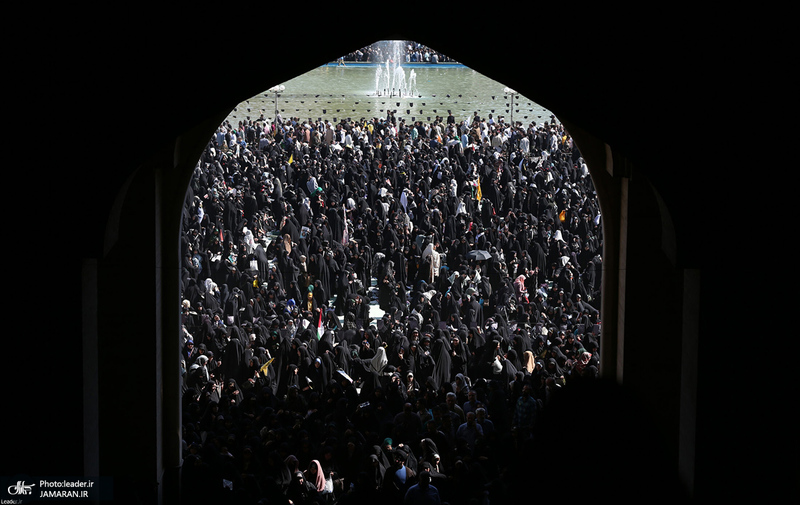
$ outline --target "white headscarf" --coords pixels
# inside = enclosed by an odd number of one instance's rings
[[[246,227],[243,228],[244,239],[244,243],[247,248],[248,254],[253,252],[256,246],[254,238],[251,230]]]
[[[379,346],[376,351],[375,355],[371,361],[371,369],[378,374],[382,373],[382,372],[388,363],[388,357],[387,359],[385,348],[381,346]]]

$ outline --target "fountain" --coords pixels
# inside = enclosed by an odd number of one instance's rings
[[[416,86],[417,84],[415,71],[412,69],[410,72],[409,80],[408,84],[408,88],[410,92],[410,96],[416,96],[418,95],[418,91]]]
[[[407,79],[405,70],[399,63],[395,63],[393,68],[391,60],[387,60],[385,65],[380,65],[376,67],[375,82],[375,86],[376,96],[385,96],[405,98],[415,96],[419,92],[416,88],[416,73],[411,69],[409,80]]]
[[[388,96],[392,97],[396,96],[401,98],[413,96],[417,93],[416,86],[416,74],[412,69],[410,78],[407,82],[405,69],[401,65],[405,53],[402,41],[389,41],[391,45],[389,49],[389,53],[385,65],[378,65],[376,69],[375,80],[375,88],[376,96]]]
[[[378,65],[376,69],[375,80],[375,84],[376,96],[380,96],[382,87],[381,86],[381,77],[383,69],[382,65]]]
[[[406,80],[405,71],[398,63],[395,69],[393,77],[392,90],[392,96],[395,96],[395,89],[398,97],[404,96],[404,92],[406,87]]]

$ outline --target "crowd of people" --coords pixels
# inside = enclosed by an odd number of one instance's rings
[[[371,62],[384,63],[389,59],[398,58],[402,58],[401,62],[410,63],[434,63],[455,62],[450,57],[418,42],[410,41],[402,41],[402,54],[395,54],[396,45],[388,46],[390,45],[375,44],[355,50],[343,56],[338,60],[341,62]]]
[[[408,122],[390,112],[383,118],[330,120],[267,119],[222,124],[199,160],[186,197],[183,216],[181,369],[184,377],[182,494],[188,502],[224,499],[226,503],[348,504],[382,500],[386,503],[498,503],[504,501],[512,479],[519,479],[519,463],[554,429],[542,421],[555,397],[571,387],[599,378],[602,231],[599,207],[589,172],[568,132],[555,120],[526,124],[475,115],[468,121],[456,121],[452,114],[427,122]]]

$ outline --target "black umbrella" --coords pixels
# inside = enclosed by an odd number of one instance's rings
[[[485,250],[479,250],[475,249],[467,252],[465,258],[479,261],[483,260],[487,260],[491,258],[491,254]]]

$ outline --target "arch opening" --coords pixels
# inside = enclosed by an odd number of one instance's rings
[[[260,216],[257,216],[258,210],[250,214],[250,219],[246,222],[249,224],[261,220],[261,224],[272,228],[273,233],[265,233],[262,237],[258,232],[254,233],[254,229],[249,229],[245,226],[235,225],[228,228],[227,231],[234,229],[241,229],[242,233],[241,240],[237,240],[236,238],[227,236],[225,226],[217,226],[210,232],[210,236],[217,236],[222,240],[219,240],[216,246],[218,250],[214,252],[223,263],[226,257],[230,263],[230,267],[235,269],[239,268],[241,274],[241,268],[248,270],[252,270],[252,276],[248,281],[250,286],[255,286],[264,281],[263,276],[270,274],[270,265],[274,265],[274,261],[278,254],[274,248],[276,244],[280,246],[280,241],[282,233],[274,233],[274,230],[282,228],[279,223],[274,222],[268,223],[269,219],[275,216],[267,216],[268,212]],[[244,141],[249,146],[246,148],[243,145],[230,138],[230,132],[217,131],[212,137],[212,140],[209,146],[214,146],[212,151],[206,150],[204,154],[201,158],[201,163],[206,163],[210,166],[215,165],[214,171],[216,171],[220,179],[224,184],[215,188],[218,196],[225,196],[236,193],[242,195],[248,192],[245,188],[253,189],[250,183],[256,183],[253,185],[259,185],[262,190],[267,188],[269,194],[273,194],[275,190],[274,185],[269,184],[272,182],[269,178],[280,178],[279,171],[291,170],[293,166],[296,162],[294,157],[296,154],[299,159],[305,158],[309,153],[303,153],[303,149],[299,149],[294,146],[290,149],[285,149],[281,148],[282,153],[274,160],[273,167],[268,160],[262,168],[268,168],[270,175],[265,177],[258,176],[252,180],[248,180],[247,177],[241,177],[241,173],[237,176],[232,174],[237,170],[231,165],[225,166],[229,161],[221,163],[216,158],[217,154],[221,151],[227,155],[229,153],[243,153],[245,149],[250,149],[250,148],[257,140],[261,140],[260,136],[250,137],[251,133],[247,132],[247,126],[251,126],[253,122],[250,117],[246,117],[243,122],[239,123]],[[582,180],[587,179],[591,181],[590,169],[579,154],[573,159],[571,156],[574,150],[570,149],[569,156],[564,158],[570,166],[566,166],[564,175],[571,178],[571,183],[566,186],[559,187],[557,192],[552,190],[556,189],[554,185],[550,185],[552,182],[552,174],[549,182],[546,178],[537,179],[542,187],[537,186],[533,179],[535,179],[534,170],[527,171],[523,174],[521,169],[523,161],[527,169],[530,158],[529,155],[522,157],[516,157],[512,155],[519,153],[508,153],[501,150],[507,156],[511,154],[509,162],[516,160],[519,164],[520,170],[515,178],[516,182],[520,184],[521,189],[518,191],[526,191],[535,190],[537,193],[541,191],[548,191],[557,193],[560,192],[562,197],[572,192],[576,193],[579,198],[581,197],[580,192],[576,189],[578,180]],[[274,111],[275,115],[273,118],[271,131],[274,135],[278,129],[274,125],[280,122],[280,126],[292,125],[292,129],[296,128],[301,129],[302,124],[299,118],[302,114],[297,114],[297,122],[291,112],[285,120],[282,115],[277,119],[280,112],[287,112],[285,108],[281,109],[279,105],[279,99],[283,99],[285,104],[289,102],[283,94],[289,86],[287,85],[285,89],[274,88],[269,92],[263,94],[267,100],[272,99],[273,108],[268,110]],[[566,230],[569,225],[570,217],[575,217],[579,218],[587,217],[589,222],[594,226],[589,225],[589,228],[596,231],[600,229],[599,233],[602,238],[602,231],[600,219],[601,212],[599,208],[595,209],[594,215],[589,215],[585,216],[576,214],[568,217],[568,213],[565,211],[571,210],[568,196],[561,205],[557,203],[553,202],[553,206],[557,211],[555,217],[558,221],[559,227],[563,226],[566,234]],[[239,339],[241,347],[248,348],[248,341],[254,335],[256,341],[262,344],[267,344],[265,337],[262,343],[263,332],[269,333],[272,327],[268,328],[263,328],[259,330],[253,329],[259,325],[250,323],[247,331],[253,330],[254,334],[243,335],[233,335],[233,340]],[[359,123],[359,120],[352,120],[346,113],[350,111],[345,111],[343,106],[336,110],[337,115],[341,112],[342,116],[346,116],[348,119],[343,119],[338,124],[335,119],[333,123],[328,128],[335,129],[342,129],[347,130],[355,124],[359,130],[363,127],[366,129],[368,121]],[[555,116],[552,116],[553,133],[562,133],[565,135],[549,135],[550,140],[554,138],[560,149],[567,142],[572,142],[571,134],[569,135],[569,128],[565,128],[563,124],[555,122]],[[195,190],[200,188],[190,186],[189,196],[185,210],[189,213],[189,220],[194,219],[196,215],[205,215],[206,209],[200,210],[197,204],[198,200]],[[261,106],[251,107],[253,98],[241,103],[239,106],[235,107],[232,113],[238,112],[239,107],[247,108],[248,114],[254,110],[260,114],[260,118],[255,121],[257,123],[260,121],[271,122],[263,114],[269,109],[264,106],[265,101]],[[181,254],[182,259],[184,258],[188,260],[188,268],[202,268],[201,264],[205,262],[207,265],[210,258],[198,257],[192,254],[186,255],[185,249]],[[547,142],[545,149],[540,146],[536,148],[538,156],[534,156],[535,159],[533,163],[540,168],[548,163],[547,155],[542,156],[542,151],[548,149],[553,144],[549,144],[552,140],[543,141],[541,142]],[[376,112],[380,112],[380,124],[373,121],[371,126],[373,130],[384,126],[389,122],[383,123],[384,117],[392,117],[395,113],[389,105],[385,111],[376,109]],[[257,243],[261,238],[265,238],[262,249],[265,254],[269,251],[266,264],[260,264],[257,251]],[[583,298],[587,303],[600,298],[600,283],[598,282],[597,290],[593,292],[587,297]],[[491,188],[485,188],[479,183],[470,187],[469,183],[460,189],[467,189],[475,193],[480,186],[481,192],[489,190],[491,192]],[[242,295],[238,293],[227,292],[222,297],[223,304],[228,303],[232,298],[237,298]],[[301,195],[300,199],[310,198],[314,196],[316,192],[310,191],[305,191],[305,188],[300,188],[297,192]],[[220,223],[226,219],[224,216],[226,212],[224,208],[219,208],[214,213]],[[485,223],[481,228],[481,232],[484,232],[486,228],[496,227],[499,223],[489,218],[489,223]],[[597,327],[599,330],[600,314],[600,307],[592,307],[598,324]],[[384,98],[386,91],[379,91],[377,85],[373,97],[378,98]],[[326,306],[329,303],[335,306],[337,297],[332,296],[323,301]],[[303,103],[303,99],[311,97],[307,94],[293,97],[296,105],[298,101]],[[322,202],[322,206],[316,208],[317,211],[322,211],[326,208],[325,204],[331,205],[336,203],[335,199],[334,201]],[[239,251],[240,247],[253,256],[251,257],[246,254],[244,259],[233,257],[240,256]],[[556,280],[555,277],[550,284],[545,282],[540,286],[547,286],[546,293],[552,288]],[[251,299],[248,295],[237,300],[245,304],[249,304]],[[578,257],[573,250],[573,254],[566,254],[567,262],[571,256],[574,263],[580,263],[574,260]],[[338,313],[338,324],[344,324],[345,314]],[[513,96],[517,94],[514,90],[507,88],[504,90],[506,94]],[[340,195],[337,193],[333,193],[339,197],[339,201],[347,201],[347,194]],[[347,226],[347,234],[352,234],[356,231],[354,226]],[[256,209],[260,210],[258,202],[250,204],[251,210]],[[351,214],[347,214],[353,210],[345,207],[341,210],[350,218]],[[235,322],[239,319],[234,317],[228,321],[231,326],[236,326]],[[284,315],[280,311],[273,310],[271,315],[278,316]],[[553,159],[550,159],[551,166],[545,168],[549,169],[554,169],[558,170],[553,162]],[[513,203],[503,209],[507,211],[518,210],[513,208]],[[417,94],[411,99],[420,100],[424,99],[421,95]],[[312,327],[317,318],[312,317],[308,322]],[[342,66],[347,66],[347,61],[338,63],[335,68]],[[208,174],[201,175],[196,171],[194,176],[208,178]],[[593,257],[598,257],[602,261],[601,253],[597,250]],[[259,165],[257,161],[255,159],[248,161],[255,166]],[[225,350],[221,347],[216,350],[215,354],[219,354]],[[545,133],[550,131],[550,123],[546,123],[547,127],[544,130]],[[564,263],[560,265],[556,264],[556,268],[563,268],[568,263]],[[434,114],[438,115],[440,109],[431,109]],[[199,277],[194,280],[194,284],[198,284],[202,279]],[[220,285],[212,280],[212,284],[205,284],[206,289],[213,284]],[[365,158],[370,162],[375,160],[374,153],[371,158]],[[288,135],[282,131],[281,136],[284,140]],[[498,199],[497,204],[503,205],[502,197]],[[396,98],[409,98],[409,96],[402,96],[402,92]],[[380,162],[388,162],[388,158],[382,157]],[[346,134],[343,131],[341,140],[345,141]],[[334,237],[336,241],[342,240],[338,234]],[[246,306],[242,308],[246,311],[252,310],[252,308]],[[515,110],[512,104],[510,111],[513,116]],[[594,193],[593,183],[587,184]],[[397,117],[398,122],[403,123],[403,117]],[[521,121],[511,120],[513,124],[522,123]],[[358,161],[365,159],[362,152]],[[267,359],[272,357],[268,353],[263,356]],[[375,76],[375,82],[379,82],[380,77]],[[354,158],[344,158],[349,155],[343,153],[342,158],[349,159]],[[546,280],[548,275],[543,275],[541,280]],[[514,166],[506,163],[505,167],[510,167],[514,168]],[[296,199],[298,195],[294,195],[294,202],[299,203]],[[559,261],[565,256],[557,255]],[[256,362],[258,364],[264,363],[263,359]],[[365,195],[351,194],[351,196],[367,196]],[[575,145],[574,152],[580,153]],[[264,202],[265,205],[271,205],[272,202]],[[559,233],[552,233],[553,237],[561,234]],[[406,109],[407,114],[411,113],[411,109]],[[578,166],[571,162],[577,162],[582,165]],[[425,102],[419,102],[423,106],[427,106]],[[412,311],[411,307],[407,306],[408,312]],[[192,183],[196,182],[196,177],[193,177]],[[294,112],[299,113],[299,108],[296,108]],[[572,174],[567,174],[570,170],[574,170]],[[381,140],[386,143],[386,136]],[[193,308],[191,301],[188,308]],[[537,289],[533,289],[531,294],[535,293]],[[427,121],[431,121],[431,117],[427,117]],[[344,124],[344,128],[336,128]],[[225,132],[229,135],[227,139],[225,137]],[[559,178],[561,173],[555,172]],[[323,98],[333,98],[333,95]],[[351,109],[351,112],[356,112],[356,109]],[[246,380],[250,380],[253,378],[249,376]],[[417,118],[412,116],[415,123]],[[248,195],[245,197],[249,198],[254,195]],[[512,226],[512,232],[509,234],[513,235],[513,223]],[[342,105],[345,101],[344,99],[340,102]],[[434,123],[438,119],[435,115]],[[280,330],[284,330],[284,327],[279,327]],[[230,245],[225,245],[226,240]],[[234,251],[234,256],[229,255]],[[254,263],[249,263],[252,258]],[[313,98],[319,98],[318,94]],[[488,114],[494,114],[493,110]],[[230,116],[226,121],[230,122]],[[529,119],[525,115],[523,119]],[[261,150],[261,144],[259,144],[259,150]],[[550,224],[556,224],[554,220]],[[226,336],[231,337],[230,332]],[[552,334],[553,340],[555,340],[554,334]],[[392,166],[396,167],[397,165],[393,163]],[[573,316],[570,312],[568,317]],[[309,121],[313,123],[310,116]],[[368,236],[362,237],[366,240]],[[308,210],[315,210],[313,207]],[[441,101],[440,105],[445,105]],[[328,109],[323,109],[326,113]],[[371,113],[371,108],[367,110]],[[549,189],[544,189],[545,185]],[[286,190],[281,187],[281,191]],[[584,194],[582,198],[587,198]],[[552,232],[561,230],[551,230]],[[296,243],[291,246],[296,247]],[[225,324],[224,319],[221,324]],[[566,333],[562,335],[566,338]],[[546,340],[548,344],[552,342]],[[545,139],[549,136],[544,135]],[[283,208],[284,212],[288,209]],[[255,217],[256,221],[251,220]],[[183,300],[187,297],[182,296]],[[296,332],[291,331],[292,335]],[[189,370],[186,372],[188,377]],[[390,92],[389,96],[393,98]],[[395,102],[398,106],[401,104]],[[234,127],[230,129],[237,130]],[[237,329],[235,333],[240,332]],[[230,176],[229,180],[225,179]],[[297,188],[300,186],[293,185]],[[505,233],[508,234],[507,228]],[[229,342],[224,346],[227,347]],[[237,168],[241,169],[241,165]],[[326,189],[330,189],[329,185]],[[209,194],[207,190],[205,194]],[[379,279],[375,279],[376,283]],[[281,307],[285,310],[285,306]],[[517,113],[520,110],[516,109]],[[311,113],[312,117],[315,114]],[[491,145],[491,140],[488,141]],[[502,161],[502,156],[499,160]],[[201,211],[201,214],[196,213]],[[192,223],[191,227],[195,226]],[[574,303],[574,300],[569,301]],[[324,313],[321,310],[320,314]],[[384,321],[381,318],[381,323]],[[272,140],[274,143],[274,136]],[[343,150],[349,148],[345,147]],[[555,160],[557,162],[562,160]],[[384,313],[387,311],[380,311]],[[457,193],[459,188],[456,189]],[[379,65],[377,68],[381,68]],[[269,140],[265,142],[269,143]],[[229,156],[232,158],[235,156]],[[549,267],[552,265],[546,265]],[[370,287],[376,287],[374,285]],[[372,278],[371,274],[369,277]],[[564,211],[563,213],[559,211]],[[566,241],[564,241],[566,246]],[[534,132],[535,135],[535,127]]]
[[[182,462],[179,377],[174,374],[180,318],[179,268],[180,198],[209,137],[238,101],[259,92],[264,79],[285,82],[301,59],[320,66],[343,44],[341,32],[322,43],[310,36],[293,39],[291,60],[262,62],[253,50],[245,73],[221,82],[200,73],[237,56],[212,33],[184,23],[173,23],[168,38],[140,30],[99,37],[110,47],[119,39],[114,57],[97,74],[93,60],[70,59],[71,98],[58,104],[71,117],[104,116],[114,106],[121,112],[111,131],[120,133],[112,140],[92,143],[93,159],[80,158],[76,177],[63,177],[63,170],[53,170],[55,183],[38,185],[46,191],[50,241],[66,245],[54,260],[54,248],[36,248],[40,265],[56,264],[82,293],[47,307],[53,321],[58,314],[73,322],[76,311],[84,311],[74,346],[66,346],[63,331],[44,332],[60,351],[60,362],[83,361],[83,410],[68,395],[48,395],[48,404],[62,412],[59,429],[78,436],[64,437],[56,454],[42,437],[17,437],[13,470],[39,468],[44,476],[60,473],[115,476],[114,489],[122,496],[145,503],[172,502]],[[576,139],[600,191],[604,222],[604,345],[605,370],[610,371],[654,417],[659,436],[637,438],[664,442],[667,462],[705,495],[722,491],[728,471],[744,472],[719,426],[731,423],[729,395],[718,395],[725,384],[725,364],[717,363],[716,314],[710,308],[719,303],[716,266],[711,249],[702,244],[711,229],[696,225],[709,195],[711,169],[719,151],[700,143],[685,147],[677,164],[673,149],[656,152],[662,140],[673,139],[675,126],[707,110],[708,96],[682,79],[691,63],[709,69],[691,45],[674,45],[674,25],[666,36],[649,24],[642,44],[632,43],[630,22],[617,28],[593,19],[598,32],[577,30],[572,17],[564,23],[565,37],[553,37],[554,29],[533,34],[505,31],[512,46],[487,58],[457,38],[402,22],[402,30],[441,40],[441,47],[487,75],[495,76],[529,96],[542,97]],[[8,417],[25,432],[40,417],[34,409],[19,408]],[[519,48],[559,64],[546,67],[521,66]],[[50,391],[52,374],[37,374],[34,384]],[[57,135],[62,154],[75,152],[72,140]],[[353,37],[369,38],[375,23],[350,32]],[[21,304],[37,321],[44,320],[37,304]],[[86,187],[87,176],[104,183],[101,191]],[[39,354],[30,353],[30,370],[40,370]],[[11,318],[27,334],[26,317]],[[69,210],[76,219],[49,219]],[[137,100],[136,110],[122,111],[131,98]],[[131,434],[124,449],[119,442],[122,433]],[[541,52],[556,42],[559,53]],[[703,356],[704,372],[700,377],[696,364]],[[131,150],[131,138],[145,139]],[[712,117],[711,131],[723,126]],[[111,200],[124,193],[117,208]],[[36,84],[51,83],[50,74]],[[122,83],[133,93],[120,93]],[[51,65],[38,66],[52,74]]]

